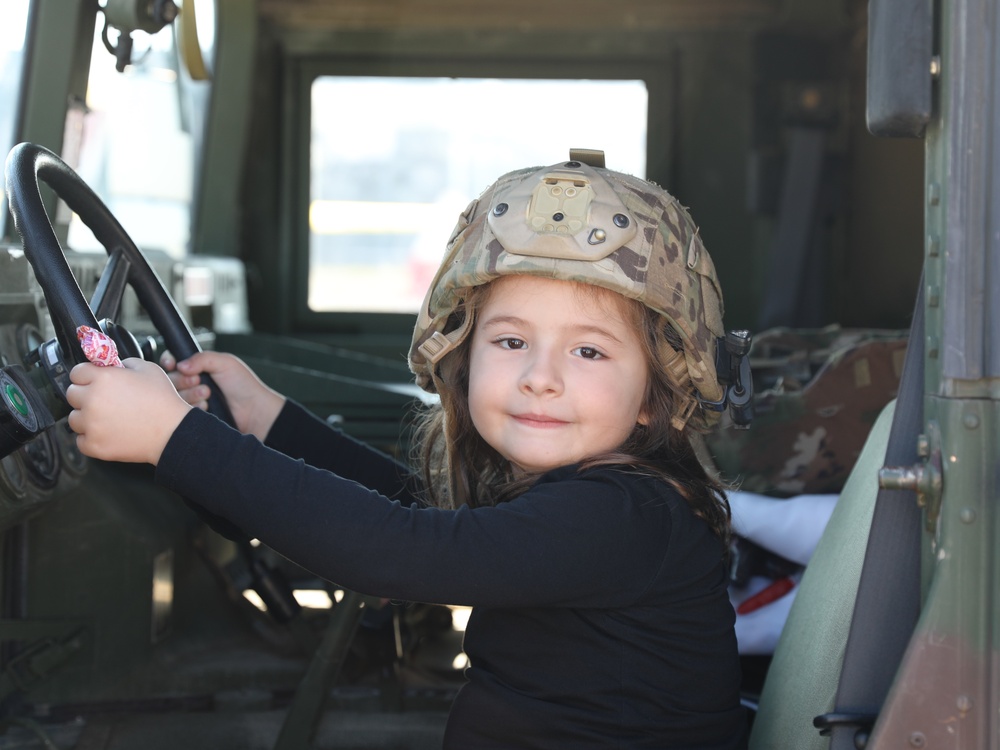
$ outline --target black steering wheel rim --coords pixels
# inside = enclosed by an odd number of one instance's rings
[[[75,363],[87,361],[75,335],[79,325],[100,328],[97,316],[81,290],[57,238],[41,198],[40,183],[44,182],[80,217],[107,251],[109,259],[94,298],[109,299],[108,308],[118,310],[125,284],[131,286],[173,355],[180,361],[202,350],[193,333],[157,274],[124,229],[99,197],[74,171],[52,152],[36,144],[20,143],[9,152],[5,165],[5,178],[8,203],[27,258],[45,297],[56,333],[61,356]],[[213,529],[232,540],[247,541],[244,533],[228,520],[188,503]],[[206,374],[201,379],[210,386],[209,411],[233,426],[235,422],[221,392]],[[95,302],[95,307],[100,309],[105,305]],[[66,394],[55,388],[64,400]]]
[[[97,317],[80,289],[42,203],[40,183],[44,182],[82,219],[111,257],[119,253],[128,263],[127,281],[134,291],[170,350],[179,359],[186,358],[201,350],[194,335],[156,273],[124,229],[99,197],[74,171],[52,152],[36,144],[20,143],[8,155],[5,166],[8,203],[27,258],[49,306],[63,356],[75,362],[83,362],[85,358],[76,340],[76,328],[81,325],[98,328]]]
[[[108,305],[116,310],[125,284],[131,286],[171,353],[180,361],[202,350],[196,339],[164,285],[135,243],[96,193],[62,160],[46,148],[30,143],[20,143],[9,152],[5,165],[5,178],[8,203],[27,258],[48,304],[62,356],[73,363],[87,361],[75,335],[80,324],[99,329],[98,317],[81,290],[57,238],[41,198],[40,183],[44,182],[73,210],[90,229],[109,255],[109,261],[98,287],[112,297]],[[208,410],[233,425],[232,416],[218,388],[213,386]]]

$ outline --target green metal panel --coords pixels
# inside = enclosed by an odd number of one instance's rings
[[[94,29],[98,6],[97,0],[34,0],[26,48],[27,52],[21,114],[14,142],[33,142],[44,146],[57,153],[62,152],[68,104],[71,100],[85,101]],[[55,216],[55,198],[50,192],[42,195],[48,215]],[[56,226],[57,237],[64,242],[68,226]],[[16,236],[12,222],[7,222],[4,232],[11,236]]]
[[[85,98],[95,20],[98,5],[96,0],[35,0],[33,25],[30,31],[29,58],[24,65],[27,72],[22,116],[18,135],[20,140],[34,142],[58,152],[62,147],[68,97]]]
[[[240,228],[242,220],[242,179],[250,120],[253,115],[252,96],[255,73],[254,57],[257,31],[256,1],[251,0],[218,0],[216,54],[212,102],[207,120],[201,164],[197,166],[196,209],[192,234],[192,252],[212,255],[237,256],[241,255]]]
[[[924,565],[925,599],[922,614],[889,698],[868,747],[877,750],[894,747],[997,748],[1000,737],[996,732],[998,603],[995,591],[1000,559],[996,553],[1000,519],[995,508],[1000,495],[997,446],[1000,440],[1000,329],[997,325],[1000,255],[997,156],[1000,151],[1000,113],[995,82],[1000,23],[993,0],[945,0],[939,4],[940,58],[932,62],[939,72],[933,119],[927,135],[925,282],[927,338],[924,465],[918,467],[926,478],[942,477],[939,490],[931,481],[924,485],[926,529]]]
[[[869,746],[878,749],[911,746],[959,750],[995,748],[998,740],[992,727],[996,706],[995,684],[997,628],[995,584],[998,572],[995,542],[998,532],[996,458],[995,446],[1000,438],[1000,409],[994,400],[980,399],[957,400],[934,397],[928,400],[930,448],[932,461],[939,452],[943,471],[944,492],[938,517],[930,534],[928,565],[933,569],[921,617]]]

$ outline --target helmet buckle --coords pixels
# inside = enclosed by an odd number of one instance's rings
[[[436,364],[452,347],[452,342],[441,332],[435,331],[431,336],[417,348],[430,364]]]

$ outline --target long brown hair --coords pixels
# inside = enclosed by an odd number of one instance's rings
[[[640,337],[648,367],[647,385],[642,408],[647,423],[638,425],[616,450],[586,459],[581,466],[620,466],[658,477],[673,487],[722,539],[729,540],[731,515],[723,484],[706,470],[691,443],[707,428],[700,418],[696,395],[685,374],[679,339],[661,315],[640,303],[604,289],[579,283],[578,290],[593,295],[597,304],[617,304],[626,321],[643,333]],[[508,461],[484,441],[473,425],[468,402],[471,333],[455,350],[443,358],[434,377],[441,402],[429,408],[418,425],[416,448],[429,502],[440,507],[495,505],[521,495],[537,479],[537,475],[515,476]],[[453,330],[473,315],[488,301],[493,283],[469,289],[461,305],[455,311],[446,330]]]

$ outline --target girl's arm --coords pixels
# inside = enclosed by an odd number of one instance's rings
[[[507,606],[617,606],[637,601],[661,567],[672,535],[671,507],[656,489],[637,499],[610,471],[599,477],[577,477],[572,467],[554,473],[520,498],[496,507],[450,510],[404,506],[363,485],[291,459],[233,431],[199,410],[190,412],[178,428],[157,467],[156,481],[231,521],[251,535],[317,575],[359,592],[388,598],[452,604]]]
[[[210,372],[230,404],[238,430],[259,440],[267,439],[271,446],[305,461],[353,479],[407,505],[420,502],[421,488],[419,480],[400,462],[332,428],[263,384],[243,362],[232,356],[205,351],[182,363],[167,377],[159,366],[137,359],[126,359],[123,368],[103,368],[87,363],[73,368],[67,398],[74,410],[69,417],[70,427],[77,433],[79,449],[87,455],[106,460],[157,464],[164,445],[192,406],[202,406],[208,388],[197,383],[200,372]]]
[[[265,444],[290,457],[303,460],[311,466],[326,470],[358,482],[406,505],[421,503],[422,483],[419,477],[410,467],[329,425],[294,401],[288,400],[269,431]]]
[[[285,397],[267,386],[241,359],[229,354],[210,351],[198,353],[177,363],[169,352],[161,356],[160,365],[166,371],[181,397],[191,405],[206,410],[210,387],[201,383],[201,374],[211,375],[227,403],[239,430],[245,434],[251,434],[263,441],[285,404]]]
[[[575,479],[572,468],[557,482],[542,480],[525,495],[501,506],[451,511],[405,506],[362,484],[289,458],[185,402],[158,365],[129,358],[123,368],[102,368],[86,363],[73,368],[67,398],[74,409],[69,418],[82,453],[106,460],[156,463],[158,482],[220,516],[316,574],[360,592],[392,598],[442,603],[505,606],[517,605],[616,606],[637,600],[663,563],[664,549],[677,541],[694,544],[699,536],[680,529],[672,533],[671,506],[661,491],[636,498],[633,486],[623,487],[621,473],[606,472],[602,479]]]
[[[416,502],[421,492],[421,481],[405,465],[335,429],[264,384],[242,360],[230,354],[215,352],[202,352],[178,363],[167,352],[159,363],[168,373],[178,392],[188,403],[203,409],[207,407],[209,388],[199,382],[202,373],[211,375],[229,404],[239,431],[255,436],[269,446],[294,458],[301,458],[309,464],[356,480],[406,504]]]

